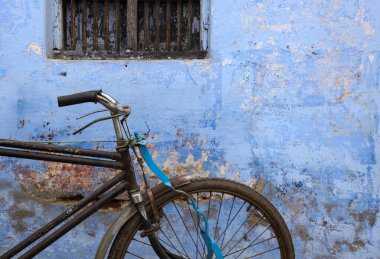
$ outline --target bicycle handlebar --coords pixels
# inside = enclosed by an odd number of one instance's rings
[[[90,91],[73,94],[69,95],[61,96],[57,97],[58,105],[60,107],[78,104],[88,102],[92,102],[97,103],[98,101],[98,95],[102,93],[102,90],[93,90],[95,91]]]
[[[78,104],[88,102],[100,103],[110,111],[111,116],[100,119],[95,120],[91,122],[74,133],[75,134],[79,132],[97,122],[106,119],[112,119],[114,126],[118,142],[123,140],[122,125],[117,116],[124,116],[124,118],[128,117],[131,111],[130,106],[124,105],[120,103],[110,96],[102,92],[102,90],[96,90],[94,91],[90,91],[63,96],[59,96],[57,99],[59,107]]]
[[[124,106],[113,98],[100,90],[94,90],[92,91],[83,92],[64,96],[57,97],[58,105],[60,107],[78,104],[89,102],[99,103],[106,107],[112,114],[129,115],[130,111],[130,106]]]

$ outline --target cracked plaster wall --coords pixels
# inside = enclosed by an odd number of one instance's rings
[[[153,133],[151,143],[154,158],[171,174],[217,175],[235,179],[254,185],[260,175],[266,183],[263,193],[272,201],[284,216],[293,236],[297,258],[377,258],[380,254],[379,196],[380,192],[379,143],[379,125],[380,23],[377,14],[380,10],[380,3],[374,0],[342,1],[287,1],[211,0],[210,57],[203,60],[125,61],[73,61],[51,60],[46,58],[48,44],[45,35],[44,0],[0,1],[0,117],[1,137],[25,140],[45,140],[112,139],[112,126],[106,123],[92,127],[92,132],[75,137],[69,134],[80,125],[74,118],[96,107],[90,104],[58,109],[55,96],[99,88],[132,106],[131,128],[145,130],[144,121],[148,121]],[[0,254],[40,225],[64,209],[62,197],[83,195],[115,173],[97,169],[1,158],[0,183]],[[98,213],[41,254],[41,258],[86,255],[93,254],[102,235],[116,214],[113,210]],[[111,145],[86,144],[82,147],[111,149]]]

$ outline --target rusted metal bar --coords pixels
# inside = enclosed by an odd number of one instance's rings
[[[86,51],[87,47],[87,0],[82,0],[82,50],[85,51]]]
[[[169,0],[166,3],[166,50],[169,51],[170,51],[171,39],[171,1]]]
[[[192,31],[193,17],[194,13],[193,12],[193,0],[188,0],[188,19],[188,50],[191,50],[193,47]]]
[[[36,231],[28,237],[2,255],[0,256],[3,258],[11,258],[17,254],[32,243],[37,240],[67,219],[83,208],[91,202],[92,202],[102,194],[108,190],[127,177],[127,172],[122,171],[117,175],[108,181],[92,192],[86,197],[73,206],[68,209],[64,212],[59,215],[54,219],[44,226]]]
[[[118,169],[123,169],[124,167],[121,162],[96,159],[80,157],[68,156],[64,155],[50,154],[40,152],[32,151],[26,151],[11,149],[6,149],[0,148],[0,156],[16,157],[20,158],[49,161],[75,164],[95,166],[102,167]]]
[[[127,47],[128,49],[137,50],[138,41],[137,34],[138,14],[138,1],[136,0],[127,0]]]
[[[150,24],[149,9],[149,0],[144,0],[144,49],[147,50],[149,49]]]
[[[71,49],[74,50],[76,49],[76,27],[75,27],[76,11],[75,0],[71,0]]]
[[[180,51],[182,47],[181,48],[182,34],[182,20],[183,4],[182,0],[177,0],[177,50]]]
[[[101,196],[99,200],[98,200],[81,211],[73,218],[71,219],[62,226],[57,229],[43,240],[26,252],[26,253],[19,257],[21,259],[32,258],[40,252],[58,239],[62,236],[87,218],[118,195],[126,191],[130,184],[126,181],[122,181],[112,189],[108,192]]]
[[[155,0],[154,11],[154,18],[155,36],[155,41],[154,48],[156,51],[159,50],[160,38],[159,32],[160,24],[160,0]]]
[[[120,0],[115,0],[115,11],[116,15],[115,26],[115,43],[116,51],[119,52],[120,50],[120,28],[121,24],[120,19]]]
[[[105,0],[104,5],[104,39],[105,49],[108,50],[109,50],[109,0]]]
[[[0,146],[14,148],[30,150],[34,150],[50,152],[69,154],[81,156],[85,156],[116,160],[120,161],[121,157],[119,153],[115,152],[104,151],[87,149],[71,147],[60,146],[51,144],[46,144],[30,142],[26,142],[13,140],[0,139]]]
[[[93,3],[93,49],[96,50],[98,49],[98,25],[99,11],[98,0],[94,0]]]
[[[66,50],[67,48],[67,10],[67,0],[62,0],[62,10],[61,8],[62,14],[62,31],[63,33],[62,38],[62,46],[63,50]]]

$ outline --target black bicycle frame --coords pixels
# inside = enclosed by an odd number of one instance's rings
[[[26,252],[19,258],[28,258],[33,257],[73,228],[84,220],[108,202],[120,194],[126,191],[133,192],[139,189],[134,172],[129,151],[129,146],[124,144],[123,148],[117,149],[117,152],[100,151],[80,148],[64,147],[56,145],[6,140],[0,138],[0,146],[5,147],[0,149],[0,156],[4,156],[38,160],[95,166],[122,170],[121,172],[98,188],[92,192],[87,196],[28,237],[5,253],[0,258],[9,258],[17,254],[37,240],[52,230],[68,218],[74,215],[74,217],[55,230],[49,235]],[[118,145],[123,144],[122,140],[118,139]]]

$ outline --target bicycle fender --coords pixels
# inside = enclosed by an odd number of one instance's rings
[[[138,211],[133,205],[123,208],[118,217],[108,228],[101,241],[98,247],[95,257],[97,259],[102,259],[106,258],[109,250],[112,244],[114,239],[124,224],[130,220]],[[191,175],[185,175],[183,176],[175,177],[170,180],[172,184],[175,188],[185,185],[191,182]],[[157,185],[152,189],[155,198],[171,190],[161,183]]]

